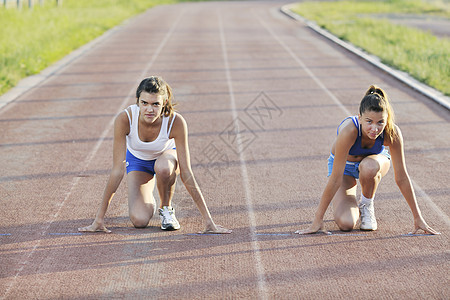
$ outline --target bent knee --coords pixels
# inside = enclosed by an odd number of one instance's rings
[[[354,229],[356,225],[357,221],[357,219],[349,218],[336,218],[335,221],[341,231],[350,231]]]
[[[144,221],[146,220],[135,219],[131,219],[132,223],[135,228],[146,228],[148,226],[148,222]]]
[[[165,179],[169,179],[172,173],[169,167],[158,167],[160,168],[155,168],[155,172],[157,177],[160,178]]]
[[[169,180],[176,176],[176,174],[174,168],[170,166],[157,166],[159,167],[155,167],[155,173],[157,177],[158,178],[164,180]]]
[[[138,216],[134,215],[130,215],[130,219],[132,223],[135,228],[143,228],[147,227],[150,220],[150,218],[146,217]]]
[[[381,168],[378,162],[374,160],[371,159],[362,161],[359,167],[360,174],[360,178],[367,179],[371,179],[376,178],[381,179]]]

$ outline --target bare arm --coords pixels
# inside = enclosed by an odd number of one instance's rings
[[[100,206],[96,214],[94,222],[89,226],[77,229],[81,231],[93,232],[97,231],[110,232],[104,225],[104,217],[111,201],[124,176],[126,149],[126,136],[129,132],[129,123],[128,118],[125,112],[122,112],[116,117],[114,125],[113,161],[113,166],[111,170],[110,175],[105,188]]]
[[[391,144],[389,143],[390,152],[394,169],[396,183],[409,206],[412,212],[414,220],[415,227],[414,234],[420,229],[432,234],[439,234],[436,231],[427,225],[422,216],[419,208],[417,202],[413,187],[411,183],[410,178],[407,172],[405,161],[404,152],[404,147],[403,138],[400,130],[396,125],[396,131],[397,135]]]
[[[347,123],[347,125],[341,128],[336,140],[335,145],[333,169],[322,195],[314,217],[312,225],[308,229],[296,231],[296,233],[305,234],[315,233],[321,230],[324,230],[323,220],[325,213],[329,206],[334,196],[341,185],[342,184],[343,176],[349,150],[353,144],[356,138],[357,130],[354,126]]]
[[[212,233],[231,233],[231,231],[219,225],[216,225],[213,220],[207,207],[205,200],[197,183],[191,168],[190,157],[188,142],[188,131],[186,122],[180,114],[177,114],[172,130],[171,135],[175,140],[179,167],[180,169],[180,177],[199,210],[203,218],[205,225],[205,233],[211,232]]]

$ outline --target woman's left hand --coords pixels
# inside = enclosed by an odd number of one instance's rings
[[[434,235],[440,234],[441,233],[434,230],[434,229],[427,225],[427,223],[422,219],[424,218],[419,218],[415,220],[415,230],[409,234],[416,234],[419,229],[421,229],[427,233]]]
[[[205,230],[201,232],[198,233],[202,234],[228,234],[232,233],[232,230],[226,228],[220,225],[214,225],[216,224],[212,225],[206,226]]]

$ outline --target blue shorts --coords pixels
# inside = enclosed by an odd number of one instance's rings
[[[344,171],[344,175],[352,176],[353,177],[357,179],[359,179],[359,168],[360,162],[353,162],[347,161],[345,167]],[[328,159],[328,176],[330,176],[331,175],[334,161],[334,156],[331,152],[330,155]],[[390,161],[390,155],[387,149],[385,148],[380,154],[385,155]]]
[[[127,174],[132,171],[140,171],[148,173],[152,175],[156,174],[155,173],[154,169],[155,161],[157,160],[143,160],[136,157],[132,154],[130,153],[128,149],[127,148],[126,157],[126,168]]]

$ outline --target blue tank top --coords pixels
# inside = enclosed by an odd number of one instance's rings
[[[385,148],[383,144],[384,144],[384,132],[380,133],[382,134],[376,138],[375,143],[371,148],[362,148],[361,143],[361,128],[357,116],[350,116],[352,117],[348,117],[342,121],[337,130],[337,134],[339,134],[339,128],[342,124],[345,121],[350,118],[352,119],[353,123],[356,127],[358,130],[358,135],[356,140],[352,147],[351,147],[349,151],[349,155],[362,156],[366,156],[375,154],[379,154],[384,151]]]

